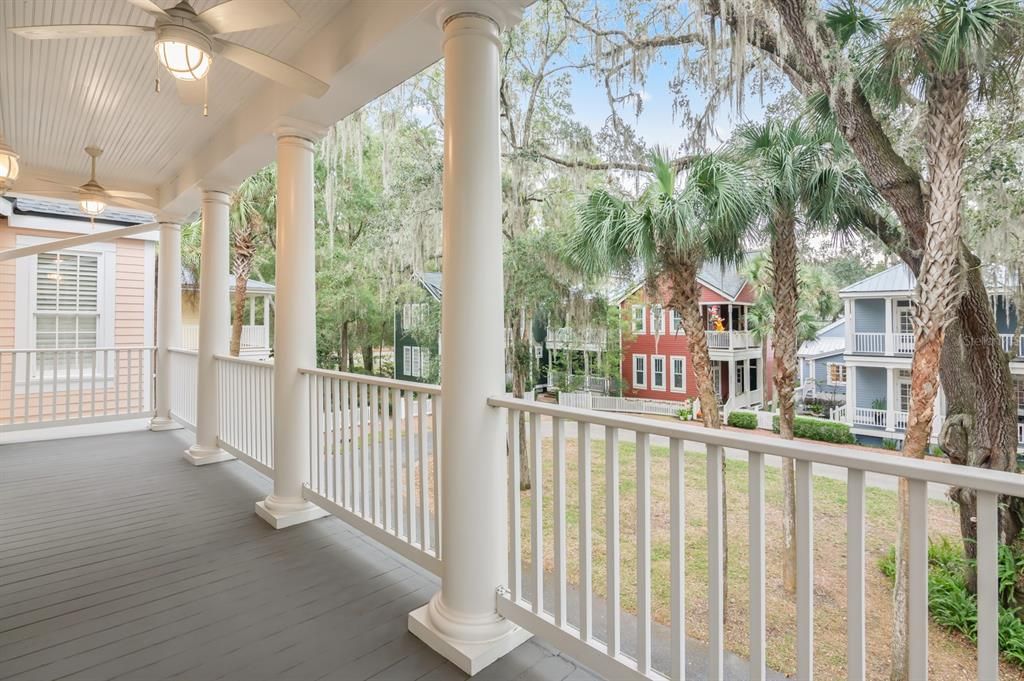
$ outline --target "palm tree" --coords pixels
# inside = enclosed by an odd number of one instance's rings
[[[267,166],[241,183],[237,190],[232,194],[230,209],[230,235],[232,254],[231,272],[235,280],[232,319],[232,330],[229,351],[232,356],[239,356],[248,282],[254,266],[260,247],[268,241],[270,228],[274,223],[274,213],[276,205],[276,173],[273,166]]]
[[[711,375],[711,363],[699,304],[700,288],[697,276],[704,262],[737,263],[743,258],[743,238],[756,213],[757,201],[751,190],[752,185],[745,169],[724,156],[708,155],[694,160],[682,181],[664,154],[656,151],[651,157],[653,179],[641,196],[631,201],[617,197],[605,189],[595,190],[578,210],[578,225],[568,239],[567,257],[579,270],[591,275],[602,276],[614,271],[631,274],[642,268],[650,287],[663,275],[668,283],[671,307],[680,313],[684,331],[687,335],[704,422],[707,427],[721,428],[721,417]]]
[[[962,211],[969,103],[975,98],[983,100],[1005,95],[1013,102],[1019,97],[1020,47],[1024,38],[1024,9],[1018,0],[896,0],[882,5],[880,10],[863,10],[852,2],[828,13],[829,26],[845,42],[863,46],[859,81],[868,94],[889,105],[924,100],[922,129],[926,131],[924,161],[927,184],[924,194],[927,225],[913,309],[915,349],[911,365],[911,393],[903,455],[923,459],[928,447],[946,327],[954,322],[971,273],[960,263],[975,260],[964,245]],[[908,492],[906,482],[901,480],[894,613],[891,678],[900,681],[908,677],[907,587],[909,580]],[[956,490],[953,495],[960,503],[963,527],[974,525],[965,518],[974,515],[974,500]],[[1010,504],[1003,512],[1003,530],[1015,535],[1020,528]],[[1009,444],[1006,451],[977,452],[975,456],[994,459],[1014,456]],[[965,550],[970,559],[975,555],[973,529],[964,533]]]
[[[773,311],[774,397],[778,407],[780,436],[785,439],[793,439],[797,377],[798,323],[800,318],[797,231],[799,226],[848,224],[856,213],[851,208],[858,202],[871,201],[869,186],[842,140],[830,126],[812,126],[800,118],[787,123],[771,120],[741,127],[730,144],[731,151],[749,164],[760,187],[762,221],[770,244],[771,296]],[[783,585],[791,594],[796,588],[796,528],[795,463],[787,458],[782,466],[784,496],[783,517],[784,554]]]

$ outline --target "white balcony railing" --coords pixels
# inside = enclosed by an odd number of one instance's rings
[[[274,377],[272,362],[217,355],[215,359],[218,373],[219,407],[219,431],[218,442],[221,447],[266,474],[271,475],[274,467],[273,394]]]
[[[153,401],[154,347],[106,347],[98,348],[40,349],[36,348],[0,350],[0,430],[12,430],[45,426],[139,418],[153,415]]]
[[[709,349],[745,349],[759,346],[754,337],[753,333],[749,331],[720,331],[708,330],[706,333]]]
[[[914,337],[912,333],[898,333],[893,335],[894,341],[893,345],[895,353],[901,355],[911,355],[914,351]]]
[[[854,349],[856,353],[879,354],[884,354],[886,350],[885,333],[876,333],[858,332],[854,334]]]
[[[883,409],[872,409],[870,408],[854,407],[853,425],[858,425],[885,428],[887,424],[887,411]]]
[[[311,501],[435,574],[440,574],[441,501],[440,478],[440,387],[354,374],[312,369],[300,371],[308,380],[311,420],[310,482],[306,492]]]
[[[240,340],[240,353],[264,351],[270,349],[270,338],[269,327],[264,325],[243,325]],[[182,325],[182,345],[184,349],[194,350],[198,349],[199,337],[199,325]],[[231,329],[229,325],[228,337],[230,338]]]
[[[170,413],[171,418],[189,430],[195,431],[197,419],[197,387],[198,371],[197,351],[173,348],[169,350],[171,371],[172,375]]]
[[[1000,334],[1000,338],[1001,346],[1004,352],[1010,352],[1014,344],[1014,334]],[[1024,357],[1024,334],[1018,341],[1014,357]]]
[[[1019,445],[1024,445],[1024,423],[1017,423],[1017,441]]]
[[[511,423],[522,413],[528,414],[530,469],[552,471],[552,478],[536,477],[529,493],[520,493],[518,429],[511,429],[508,462],[509,582],[498,598],[498,612],[608,678],[681,679],[689,661],[686,655],[686,570],[692,568],[686,548],[707,532],[707,598],[700,607],[707,610],[708,678],[724,677],[725,640],[723,584],[724,532],[722,473],[726,447],[748,459],[749,553],[749,677],[762,678],[766,668],[766,521],[765,470],[767,457],[795,458],[797,516],[804,520],[797,529],[796,678],[813,679],[815,647],[814,467],[820,464],[844,468],[847,482],[846,611],[848,677],[864,678],[870,655],[886,655],[889,651],[867,649],[866,614],[865,490],[867,473],[906,478],[909,485],[910,538],[909,571],[910,678],[926,678],[928,661],[928,482],[975,488],[978,500],[978,678],[997,678],[999,601],[997,577],[998,495],[1024,496],[1024,478],[1014,474],[909,459],[865,451],[659,421],[496,396],[488,404],[506,410]],[[685,498],[684,443],[706,449],[706,505],[697,529],[685,519],[693,499]],[[670,612],[670,655],[664,666],[653,657],[652,611]],[[668,476],[653,475],[652,445],[668,447]],[[590,595],[596,580],[607,586],[603,612],[597,614],[593,597],[569,598],[574,590]],[[623,632],[623,607],[627,591],[636,608],[634,631]],[[669,588],[659,593],[652,589],[654,570],[665,570]],[[670,547],[655,560],[654,536],[668,535]],[[628,441],[635,456],[624,457],[620,443]],[[605,513],[595,516],[596,490]],[[594,481],[593,468],[603,469],[603,481]],[[523,523],[523,505],[529,503],[529,512]],[[636,571],[622,572],[627,563]]]

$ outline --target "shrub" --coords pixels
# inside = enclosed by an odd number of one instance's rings
[[[752,412],[736,410],[730,413],[727,420],[727,425],[734,427],[748,429],[757,429],[757,415]]]
[[[932,618],[936,623],[960,632],[973,641],[977,641],[977,598],[969,592],[964,577],[964,570],[967,560],[960,545],[943,536],[939,542],[929,542],[929,572],[928,576],[929,610]],[[1024,667],[1024,623],[1018,615],[1018,608],[1007,608],[1000,604],[998,624],[999,646],[1004,658]],[[1009,546],[1001,545],[999,549],[999,564],[998,569],[999,589],[1004,601],[1012,590],[1018,566],[1024,566],[1024,555],[1016,555]],[[879,562],[879,569],[891,580],[895,578],[895,547],[891,547]]]
[[[883,439],[881,443],[883,448],[889,450],[896,451],[898,447],[898,442],[893,439]]]
[[[842,444],[854,444],[856,440],[851,432],[848,424],[822,419],[807,417],[795,417],[794,422],[794,435],[797,437],[826,442]],[[779,419],[776,415],[773,419],[773,429],[774,433],[779,433]]]

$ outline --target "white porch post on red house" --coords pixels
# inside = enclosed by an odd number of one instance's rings
[[[171,372],[169,348],[181,346],[181,275],[180,224],[161,221],[159,233],[159,249],[157,293],[157,337],[155,413],[149,424],[149,430],[160,431],[176,429],[182,427],[170,418],[170,404],[174,377]]]
[[[442,391],[444,402],[442,414],[442,588],[427,604],[409,615],[409,631],[471,676],[530,637],[496,612],[497,589],[507,582],[506,459],[504,416],[486,404],[488,397],[504,393],[505,381],[499,126],[499,26],[518,20],[519,9],[498,2],[459,3],[440,16],[444,33],[445,81],[445,127],[443,199],[443,278],[445,294],[442,303]]]
[[[199,337],[197,357],[197,380],[196,443],[185,452],[185,458],[196,466],[235,459],[218,446],[220,397],[214,355],[228,353],[230,315],[229,310],[229,213],[230,191],[222,188],[204,188],[202,194],[202,224],[199,290]]]
[[[298,122],[290,122],[277,130],[277,211],[276,276],[277,314],[275,326],[274,387],[274,488],[270,496],[256,504],[256,513],[277,530],[324,516],[326,512],[303,498],[303,484],[309,481],[309,398],[304,377],[299,374],[299,369],[316,367],[316,318],[313,141],[323,135],[323,130]]]

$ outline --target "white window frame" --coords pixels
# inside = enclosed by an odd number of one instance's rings
[[[846,386],[848,381],[848,369],[846,363],[836,362],[827,362],[825,367],[826,369],[826,384],[832,386]],[[844,380],[838,381],[832,379],[832,367],[839,367],[839,373],[843,376]]]
[[[96,348],[115,346],[116,284],[116,243],[100,242],[77,248],[48,251],[71,255],[98,256],[97,289],[98,315],[96,329]],[[36,322],[35,318],[36,298],[37,256],[17,258],[15,268],[15,348],[34,348],[36,343]],[[50,243],[55,239],[18,234],[15,244],[17,248]],[[16,386],[22,391],[25,387],[25,358],[21,357],[16,368]],[[81,377],[91,379],[94,374],[85,370]],[[40,377],[32,367],[32,382]],[[105,376],[112,376],[112,366]],[[77,369],[73,374],[77,385]],[[149,286],[148,280],[143,282],[144,287]],[[148,300],[148,292],[144,299]]]
[[[666,316],[664,307],[660,304],[655,304],[650,306],[650,310],[651,322],[650,326],[652,335],[665,335],[666,326],[665,321]]]
[[[669,359],[669,387],[672,392],[681,393],[686,393],[686,356],[671,356]],[[675,379],[677,375],[681,376],[681,386],[677,387]],[[676,371],[676,364],[677,360],[681,365],[681,370],[678,374]]]
[[[631,328],[634,335],[645,335],[647,327],[646,320],[647,313],[645,305],[635,304],[631,306]],[[640,329],[637,329],[637,324],[638,320],[640,325]],[[638,309],[640,313],[638,317],[637,313]]]
[[[642,354],[634,354],[632,359],[633,389],[646,389],[647,385],[647,356]],[[644,377],[642,381],[638,380],[638,372]]]
[[[666,382],[667,368],[665,355],[652,355],[650,364],[651,378],[650,376],[651,389],[662,391],[666,390],[667,383]],[[656,367],[659,360],[661,365],[660,377],[660,382],[657,380],[658,374]]]
[[[422,372],[421,357],[421,350],[419,346],[411,346],[411,366],[409,372],[410,375],[418,378],[421,377]]]
[[[683,326],[681,313],[678,310],[670,309],[669,321],[670,323],[670,332],[677,335],[685,335],[685,330]]]
[[[896,315],[895,324],[897,333],[906,334],[913,334],[913,307],[910,300],[896,300]],[[905,318],[908,323],[909,329],[905,331],[903,324]]]
[[[895,379],[895,399],[897,403],[898,411],[909,412],[909,407],[911,395],[911,387],[910,370],[900,369],[897,373]],[[903,391],[906,387],[906,407],[904,410]]]
[[[403,348],[403,373],[407,376],[412,376],[411,368],[412,364],[412,346],[406,344]]]

